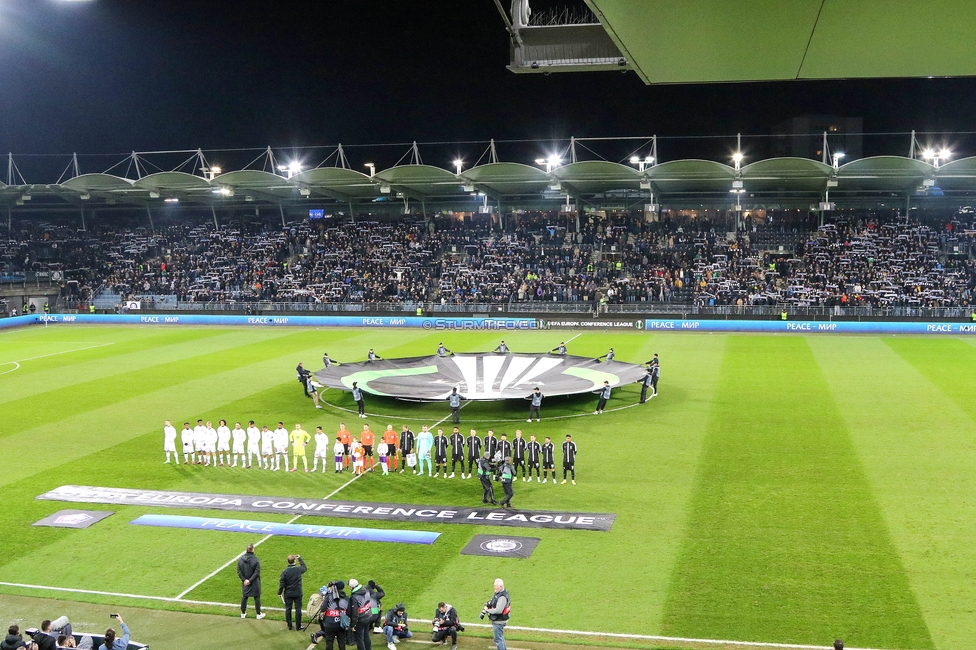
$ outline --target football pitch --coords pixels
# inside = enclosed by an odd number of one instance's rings
[[[14,597],[51,598],[53,619],[76,602],[197,613],[203,626],[216,615],[236,617],[241,587],[232,561],[247,543],[259,543],[265,605],[276,606],[277,577],[288,553],[300,553],[308,564],[304,594],[336,579],[375,579],[387,591],[386,606],[403,601],[421,639],[438,601],[453,603],[465,623],[474,623],[496,577],[504,578],[513,599],[513,627],[827,646],[838,637],[854,648],[972,648],[976,622],[976,340],[963,338],[619,332],[437,332],[411,330],[53,325],[0,332],[0,567],[0,612],[13,612]],[[520,509],[616,513],[610,532],[403,522],[381,526],[441,533],[430,546],[135,526],[128,523],[144,514],[207,516],[208,511],[135,505],[89,506],[34,499],[62,484],[468,507],[480,506],[479,481],[379,474],[292,473],[163,464],[162,423],[206,420],[324,428],[331,441],[341,420],[355,433],[367,422],[373,430],[440,423],[450,433],[448,405],[406,403],[366,396],[368,418],[360,421],[349,393],[322,391],[324,409],[316,411],[294,378],[297,361],[316,371],[323,351],[340,360],[362,360],[370,347],[385,358],[431,354],[441,340],[454,351],[489,351],[503,337],[514,351],[542,352],[573,336],[569,353],[596,357],[614,346],[618,360],[639,363],[661,354],[660,396],[639,406],[637,385],[615,390],[604,415],[592,415],[596,395],[546,399],[541,423],[526,423],[527,402],[466,403],[460,429],[552,437],[557,447],[568,432],[578,445],[577,486],[516,482],[514,504]],[[541,538],[530,559],[513,559],[460,555],[461,549],[479,532]],[[307,635],[284,636],[280,610],[264,621],[244,620],[234,642],[305,648]],[[31,526],[64,507],[112,510],[116,514],[83,531]],[[508,637],[537,641],[581,642],[568,635],[512,630]],[[284,523],[293,513],[222,513],[218,515]],[[470,627],[460,645],[487,646],[488,630]],[[297,522],[355,526],[358,520],[306,516]],[[654,648],[660,641],[630,639],[619,643]],[[182,613],[173,636],[192,626]],[[125,616],[140,639],[135,613]]]

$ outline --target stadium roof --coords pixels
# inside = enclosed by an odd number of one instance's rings
[[[976,61],[972,47],[972,35],[976,30],[976,13],[970,0],[684,0],[585,0],[595,16],[584,24],[536,24],[517,15],[504,17],[512,39],[512,71],[529,73],[589,70],[634,70],[646,84],[758,81],[808,79],[957,76],[976,76]]]
[[[813,160],[797,158],[772,158],[745,165],[739,170],[720,162],[693,159],[669,161],[642,169],[606,161],[583,161],[557,166],[549,171],[520,163],[494,162],[463,170],[460,174],[430,165],[406,164],[379,171],[371,176],[343,167],[326,167],[306,170],[289,178],[265,171],[245,169],[218,174],[212,179],[179,171],[153,173],[134,180],[106,173],[81,174],[58,184],[0,185],[0,206],[40,207],[58,201],[82,208],[110,205],[150,207],[168,202],[220,208],[251,204],[268,204],[286,207],[334,202],[365,211],[382,200],[403,199],[458,208],[480,194],[515,207],[523,200],[560,200],[567,195],[586,203],[609,197],[651,198],[660,203],[699,198],[725,200],[735,188],[754,201],[789,197],[819,201],[828,190],[832,196],[919,195],[921,190],[931,188],[965,197],[976,195],[976,157],[947,162],[938,167],[925,161],[897,156],[878,156],[855,160],[836,168]]]

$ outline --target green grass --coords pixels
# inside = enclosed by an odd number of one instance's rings
[[[273,537],[258,548],[265,570],[265,601],[273,606],[277,574],[287,553],[300,552],[309,564],[305,592],[332,579],[375,578],[418,619],[426,620],[439,600],[452,602],[465,620],[474,620],[494,577],[504,577],[516,601],[513,624],[536,627],[824,645],[839,636],[851,645],[884,648],[966,648],[976,631],[976,443],[976,402],[972,401],[976,347],[964,338],[785,336],[585,332],[569,344],[571,353],[601,355],[611,344],[623,360],[643,361],[658,351],[664,363],[660,398],[636,407],[637,387],[617,391],[609,406],[620,409],[595,417],[592,397],[547,399],[543,422],[526,424],[524,402],[466,405],[461,428],[562,438],[570,432],[579,445],[578,486],[516,483],[516,505],[522,508],[614,512],[618,517],[611,532],[531,530],[541,541],[531,559],[511,560],[463,556],[458,552],[476,533],[514,530],[462,525],[390,524],[442,533],[432,546]],[[432,333],[418,330],[180,328],[50,326],[0,333],[0,363],[38,357],[0,376],[0,455],[8,469],[0,475],[0,581],[173,598],[239,553],[257,535],[138,527],[128,523],[152,507],[104,506],[117,514],[82,531],[32,527],[33,522],[69,504],[35,500],[37,495],[64,483],[322,498],[348,481],[348,475],[263,472],[163,465],[161,424],[203,418],[323,426],[331,435],[343,419],[353,431],[362,428],[347,394],[324,391],[325,410],[313,410],[293,378],[297,360],[314,369],[323,349],[339,360],[362,358],[371,346],[386,358],[431,352],[440,340],[456,351],[487,349],[497,344],[498,332]],[[338,493],[339,499],[467,506],[481,503],[477,482],[369,474]],[[152,623],[179,629],[213,615],[236,616],[231,608],[0,586],[0,612],[14,594],[71,601],[193,613]],[[431,424],[449,415],[446,406],[369,399],[370,427]],[[233,604],[240,585],[232,566],[188,593],[186,599]],[[559,332],[506,332],[505,339],[516,350],[547,350],[567,336]],[[241,633],[256,644],[266,634],[252,620]],[[287,521],[289,514],[243,514],[240,518]],[[306,517],[298,521],[346,524],[350,521]],[[202,511],[159,509],[162,513],[200,515]]]

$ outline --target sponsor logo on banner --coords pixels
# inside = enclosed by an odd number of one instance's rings
[[[66,485],[35,497],[36,499],[84,503],[118,504],[232,511],[239,512],[284,512],[306,516],[318,516],[396,522],[425,522],[541,528],[610,531],[616,514],[517,510],[486,508],[454,508],[450,507],[278,497],[235,495]]]
[[[114,514],[114,511],[93,511],[71,510],[63,510],[54,513],[43,519],[34,523],[33,526],[45,526],[80,529],[87,528],[96,523]]]
[[[556,328],[609,329],[644,329],[644,320],[630,321],[581,320],[549,320],[547,321],[540,321],[539,328]]]
[[[258,533],[268,535],[321,538],[322,539],[345,539],[365,541],[392,542],[431,545],[441,534],[434,532],[403,530],[322,526],[303,524],[291,524],[260,521],[165,515],[143,515],[129,523],[136,525],[187,529],[210,530],[229,532]]]
[[[832,333],[889,334],[976,334],[976,326],[951,322],[935,323],[900,321],[895,322],[877,321],[857,321],[745,320],[717,320],[647,319],[645,323],[645,330],[729,332],[761,332]]]
[[[526,558],[530,556],[539,542],[539,538],[481,535],[476,535],[460,552],[464,555],[473,555],[501,557]]]
[[[124,308],[127,310],[141,310],[141,303],[142,302],[138,301],[131,300],[124,303]]]

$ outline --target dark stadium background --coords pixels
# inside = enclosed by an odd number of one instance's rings
[[[623,135],[704,136],[769,133],[770,126],[786,118],[813,113],[863,117],[866,133],[970,130],[976,84],[970,79],[933,79],[644,86],[634,73],[519,76],[507,71],[508,39],[492,0],[401,2],[279,2],[248,0],[193,0],[64,2],[59,0],[2,0],[0,12],[0,150],[22,155],[71,152],[123,154],[135,150],[377,143],[556,138]],[[728,156],[729,140],[694,137],[660,141],[661,159]],[[863,155],[882,153],[907,155],[907,135],[866,137]],[[429,149],[428,163],[447,167],[456,153],[472,162],[484,147]],[[529,161],[545,144],[498,146],[503,159]],[[367,154],[380,168],[394,164],[404,151],[394,147]],[[628,154],[630,143],[602,145],[601,154],[615,160]],[[937,35],[892,36],[918,39],[920,48],[937,46]],[[767,156],[762,138],[750,142],[751,159]],[[42,160],[30,165],[38,176],[47,176]],[[55,178],[65,162],[60,158],[49,163]],[[349,157],[357,168],[364,161],[352,150]],[[535,9],[572,2],[537,2]],[[741,47],[750,47],[750,35],[744,32]]]

